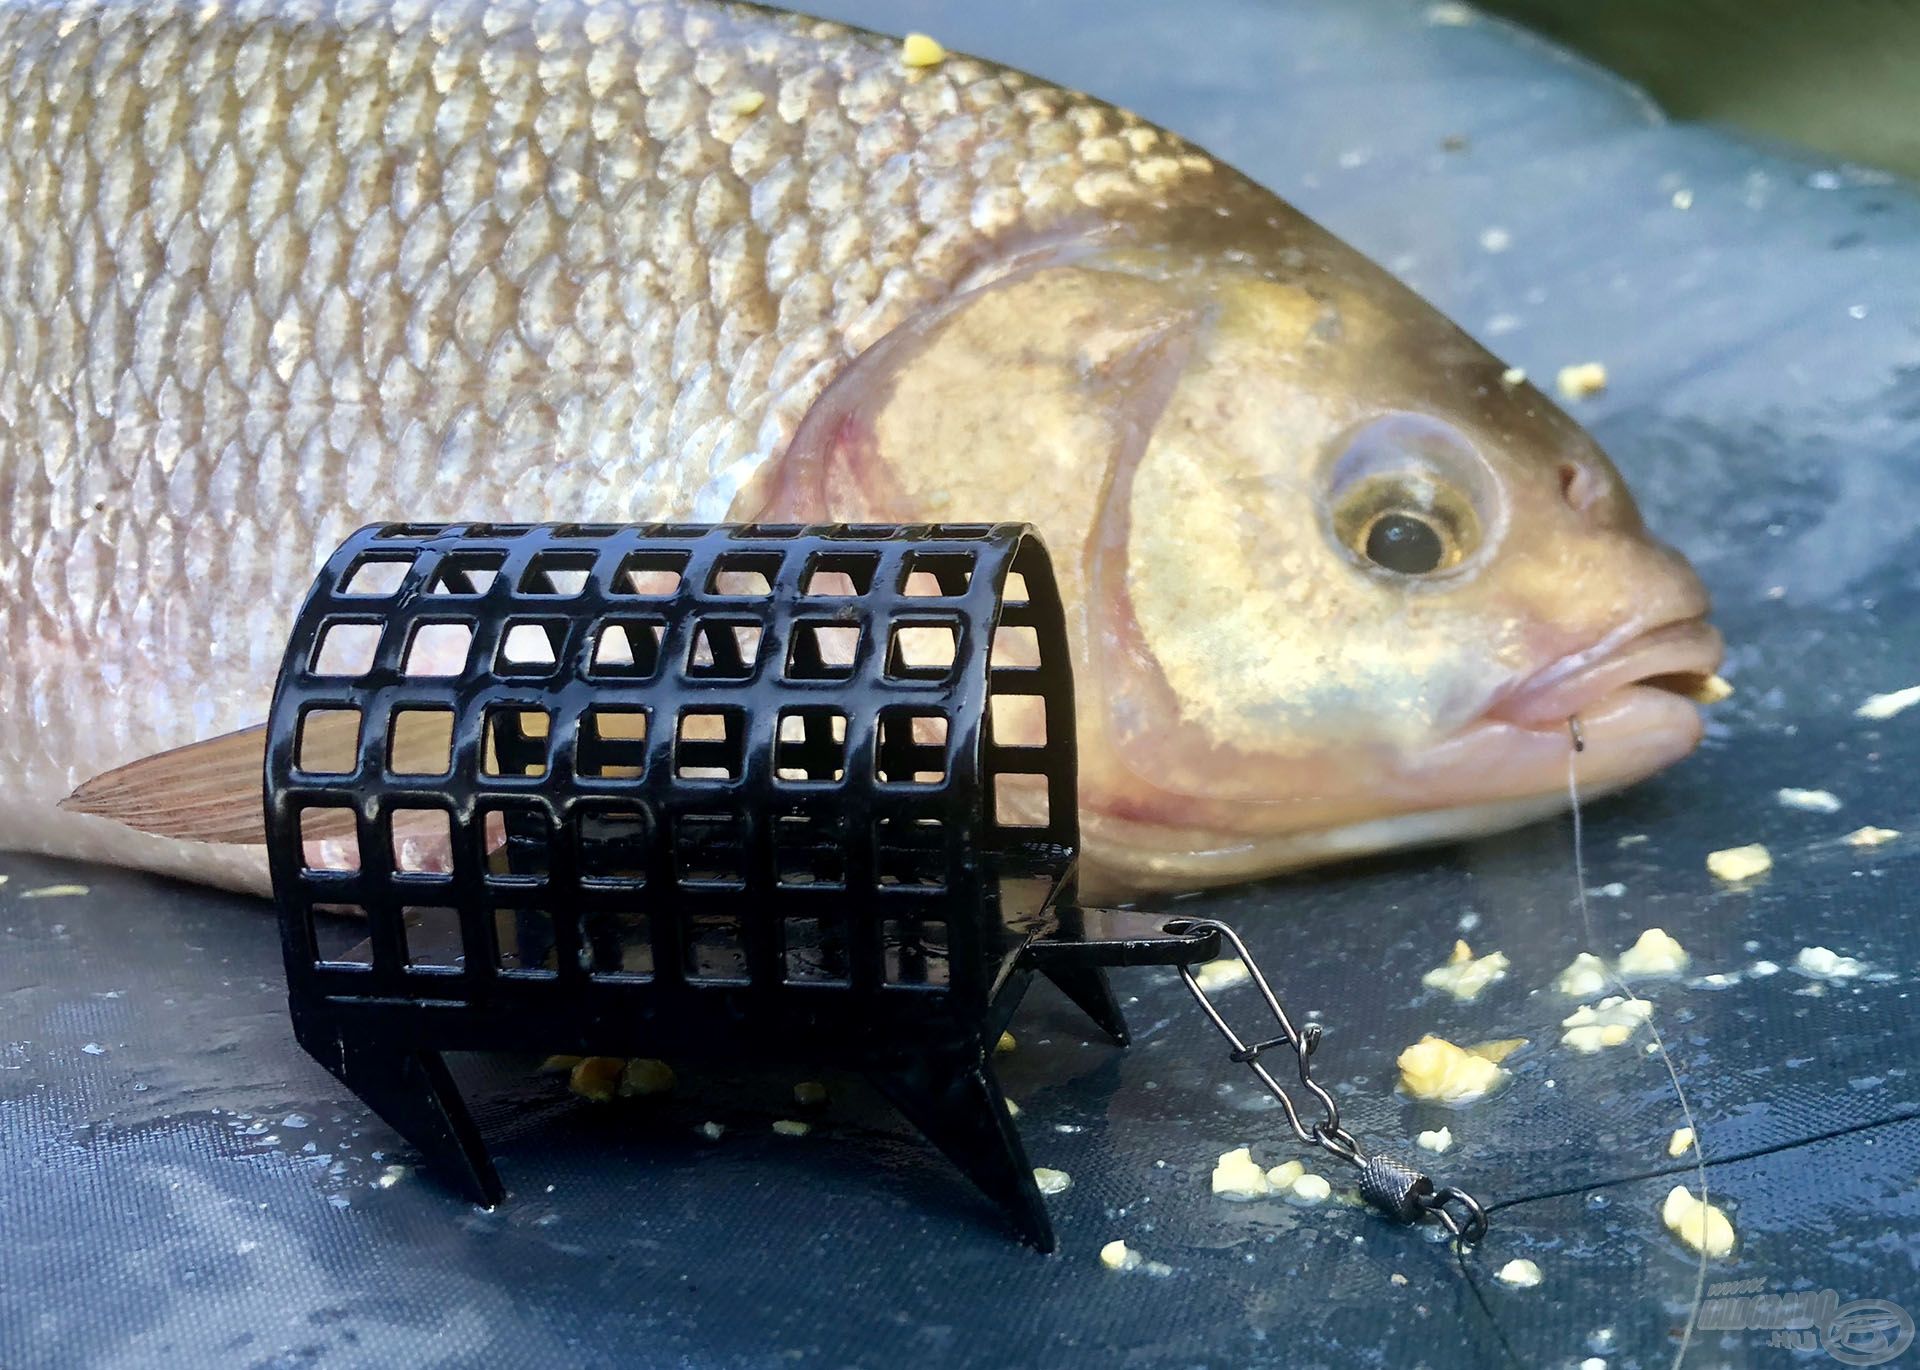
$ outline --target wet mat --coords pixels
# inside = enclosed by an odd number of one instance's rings
[[[1662,123],[1636,93],[1512,29],[1436,6],[960,4],[827,5],[838,16],[939,37],[1132,105],[1237,163],[1391,266],[1501,353],[1541,377],[1570,362],[1605,361],[1612,385],[1576,408],[1626,470],[1654,527],[1686,549],[1713,587],[1736,685],[1699,758],[1587,813],[1591,938],[1577,912],[1565,822],[1445,851],[1212,895],[1186,905],[1236,922],[1296,1008],[1328,1026],[1321,1059],[1357,1134],[1388,1150],[1444,1123],[1457,1140],[1431,1167],[1497,1205],[1492,1238],[1461,1267],[1447,1248],[1346,1204],[1228,1203],[1207,1193],[1214,1156],[1246,1143],[1268,1164],[1297,1156],[1279,1117],[1165,973],[1120,972],[1138,1042],[1125,1053],[1086,1039],[1083,1017],[1038,991],[1014,1023],[1021,1047],[1000,1063],[1033,1159],[1074,1177],[1052,1204],[1063,1252],[1040,1259],[1010,1241],[993,1210],[856,1081],[835,1079],[807,1137],[775,1136],[772,1121],[796,1115],[790,1075],[687,1076],[675,1097],[591,1107],[523,1060],[462,1065],[513,1199],[487,1214],[411,1170],[411,1154],[296,1047],[285,1016],[276,926],[259,905],[118,873],[0,857],[0,1364],[780,1364],[1248,1364],[1667,1365],[1696,1305],[1697,1262],[1658,1221],[1660,1200],[1692,1171],[1666,1147],[1683,1118],[1647,1031],[1591,1056],[1562,1048],[1557,973],[1583,948],[1612,955],[1658,924],[1694,955],[1686,976],[1640,984],[1693,1102],[1714,1199],[1729,1211],[1740,1244],[1706,1279],[1919,1303],[1914,968],[1917,711],[1878,724],[1853,715],[1865,696],[1920,682],[1920,534],[1901,512],[1920,486],[1920,203],[1885,178]],[[1501,1094],[1462,1110],[1415,1104],[1391,1092],[1393,1056],[1429,1030],[1460,1041],[1526,1037]],[[1469,1005],[1420,986],[1458,937],[1511,958],[1509,974]],[[1689,1364],[1783,1365],[1771,1329],[1696,1332]],[[1772,875],[1733,889],[1706,874],[1707,851],[1753,840],[1774,849]],[[1106,1272],[1094,1253],[1119,1236],[1170,1274]],[[1782,807],[1779,787],[1826,788],[1844,803],[1831,815]],[[1820,977],[1795,965],[1814,946],[1858,961],[1857,975]],[[1864,823],[1915,834],[1866,851],[1839,840]],[[1538,1263],[1543,1283],[1518,1289],[1495,1276],[1514,1257]],[[63,882],[90,886],[86,895],[24,897]]]

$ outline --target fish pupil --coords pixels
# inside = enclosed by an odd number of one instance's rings
[[[1423,574],[1438,568],[1443,558],[1444,550],[1440,536],[1430,524],[1412,515],[1393,513],[1378,518],[1369,529],[1365,551],[1369,560],[1385,569],[1403,574]]]

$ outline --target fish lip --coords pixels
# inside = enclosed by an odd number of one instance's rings
[[[1567,654],[1518,683],[1485,711],[1485,720],[1532,728],[1563,728],[1568,721],[1627,687],[1662,688],[1663,679],[1703,681],[1719,669],[1725,648],[1721,634],[1703,616],[1668,622],[1625,638],[1616,633],[1587,648]]]

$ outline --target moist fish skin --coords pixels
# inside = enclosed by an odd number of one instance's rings
[[[1637,780],[1692,749],[1699,717],[1677,694],[1637,683],[1698,679],[1720,660],[1698,577],[1646,531],[1616,471],[1571,420],[1403,286],[1271,194],[1178,138],[1095,99],[962,55],[909,68],[898,41],[795,15],[708,0],[0,3],[0,768],[0,845],[84,856],[252,889],[265,885],[259,849],[170,842],[58,806],[83,780],[262,720],[290,622],[319,562],[354,528],[379,520],[1034,520],[1053,549],[1075,654],[1086,866],[1136,888],[1190,886],[1519,823],[1564,804],[1566,716],[1582,718],[1588,793]],[[1413,568],[1373,556],[1375,520],[1412,514],[1438,558]]]
[[[291,618],[319,560],[354,528],[379,519],[719,519],[846,362],[1008,242],[1205,194],[1216,167],[1183,142],[1105,104],[966,57],[910,71],[893,40],[750,6],[686,3],[276,4],[11,3],[0,8],[0,633],[1,839],[200,874],[209,852],[159,847],[52,810],[78,782],[130,759],[259,721]]]

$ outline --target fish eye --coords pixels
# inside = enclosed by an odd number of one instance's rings
[[[1393,414],[1371,421],[1351,433],[1335,457],[1329,475],[1326,507],[1333,539],[1368,570],[1413,579],[1443,574],[1467,563],[1483,545],[1490,473],[1462,434],[1440,421],[1414,414]]]

